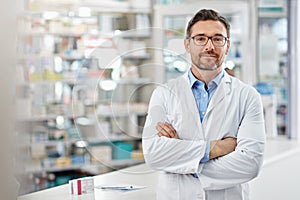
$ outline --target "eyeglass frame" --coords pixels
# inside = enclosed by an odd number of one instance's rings
[[[202,34],[198,34],[193,36],[187,37],[187,39],[192,39],[194,44],[197,46],[203,46],[207,45],[208,41],[211,40],[212,44],[217,47],[224,47],[226,43],[229,39],[229,38],[222,35],[207,36]],[[203,36],[207,38],[208,38],[206,43],[202,45],[200,45],[196,44],[195,40],[193,39],[198,36]],[[225,40],[224,44],[220,46],[214,44],[213,39],[212,41],[213,37],[223,37]]]

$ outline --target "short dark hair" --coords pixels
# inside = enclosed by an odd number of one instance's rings
[[[230,25],[227,19],[219,14],[219,13],[213,10],[209,9],[201,9],[196,13],[188,23],[188,25],[186,31],[186,38],[189,38],[191,35],[191,29],[193,25],[199,21],[206,21],[208,20],[219,21],[224,24],[224,25],[226,29],[227,34],[227,38],[230,38]]]

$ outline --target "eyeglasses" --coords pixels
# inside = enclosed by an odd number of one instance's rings
[[[223,47],[228,39],[229,38],[220,35],[219,37],[219,35],[215,36],[212,36],[208,37],[210,36],[200,35],[196,35],[188,38],[191,38],[193,40],[195,45],[200,46],[205,46],[208,42],[209,38],[211,40],[213,45],[217,47]]]

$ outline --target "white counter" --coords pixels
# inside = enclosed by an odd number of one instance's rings
[[[267,141],[264,164],[262,169],[259,175],[260,176],[249,183],[251,188],[250,192],[251,200],[264,200],[268,199],[275,200],[281,200],[285,199],[290,200],[299,200],[300,198],[299,182],[300,172],[300,142],[287,140],[278,137],[275,139],[270,139]]]
[[[272,194],[272,200],[278,199],[287,199],[285,198],[281,198],[284,195],[277,195],[279,198],[275,198],[276,192],[279,194],[286,193],[290,194],[289,199],[295,199],[300,198],[300,191],[292,189],[298,184],[293,184],[294,187],[289,187],[290,181],[286,181],[291,177],[288,176],[294,177],[295,181],[300,175],[300,161],[296,163],[292,162],[293,161],[300,160],[300,146],[298,142],[284,139],[280,138],[268,140],[266,145],[265,158],[263,169],[258,178],[250,183],[253,199],[258,200],[270,199],[270,191]],[[144,164],[128,168],[122,170],[101,175],[95,176],[95,185],[116,185],[120,184],[129,185],[146,186],[146,188],[139,190],[123,192],[121,191],[107,191],[96,188],[94,194],[85,194],[78,196],[74,196],[70,195],[68,185],[65,185],[18,197],[18,200],[86,200],[133,200],[141,199],[146,200],[151,200],[155,199],[155,194],[158,177],[158,173],[151,170]],[[277,175],[284,172],[284,179],[283,183],[279,178],[274,181],[274,177],[281,177]],[[292,174],[289,174],[289,161],[290,159],[293,169]],[[280,186],[284,187],[280,191]]]
[[[145,164],[143,164],[136,166],[127,168],[122,170],[100,175],[94,177],[94,181],[95,185],[118,185],[122,184],[127,185],[142,186],[146,186],[146,188],[138,190],[130,191],[108,191],[99,189],[95,189],[95,192],[92,194],[85,194],[77,196],[69,194],[69,189],[67,184],[38,192],[33,193],[19,197],[18,200],[66,200],[70,199],[79,200],[121,200],[137,200],[143,198],[143,200],[151,200],[155,199],[155,195],[158,172],[153,172],[155,171],[149,169]]]

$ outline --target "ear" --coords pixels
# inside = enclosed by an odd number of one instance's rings
[[[188,39],[184,39],[184,44],[186,52],[190,53],[190,40]]]
[[[226,50],[225,54],[227,55],[228,54],[231,43],[229,39],[227,41]]]

